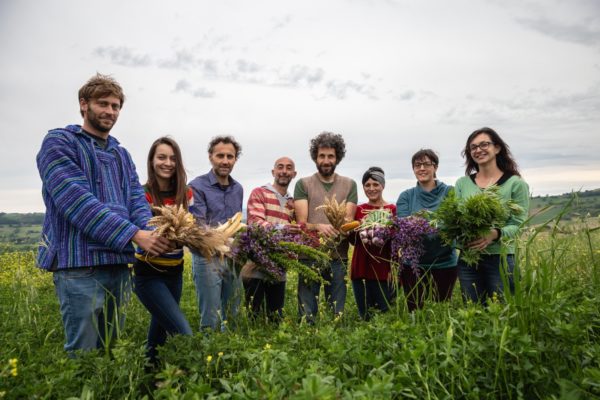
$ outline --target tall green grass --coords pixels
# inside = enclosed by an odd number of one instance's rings
[[[125,309],[126,328],[111,350],[86,353],[70,360],[62,350],[63,335],[58,306],[50,275],[36,270],[31,252],[6,253],[0,256],[0,398],[201,398],[337,399],[342,398],[487,399],[586,399],[600,397],[600,233],[585,218],[566,232],[558,217],[525,231],[519,246],[515,293],[484,308],[474,304],[464,305],[457,290],[451,302],[440,304],[427,302],[423,310],[408,314],[401,294],[389,312],[366,322],[359,320],[350,289],[345,316],[334,318],[322,303],[320,317],[315,326],[297,323],[296,281],[293,275],[288,283],[284,321],[279,327],[251,320],[242,309],[235,328],[225,333],[199,333],[193,337],[174,337],[161,351],[163,365],[151,371],[145,365],[143,344],[149,317],[135,297]],[[196,300],[187,259],[182,307],[193,326],[198,326]],[[14,377],[8,367],[9,359],[18,359],[18,374]]]

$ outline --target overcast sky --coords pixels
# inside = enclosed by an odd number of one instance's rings
[[[440,153],[439,178],[450,184],[465,172],[460,152],[469,133],[485,125],[496,129],[510,146],[534,195],[600,188],[600,0],[479,0],[434,0],[170,1],[68,1],[0,0],[0,212],[31,212],[44,210],[35,158],[47,130],[81,122],[76,91],[96,72],[113,75],[122,85],[128,98],[112,133],[131,153],[143,183],[145,179],[145,160],[150,144],[159,136],[169,134],[180,143],[189,179],[209,171],[206,145],[217,134],[233,134],[243,146],[243,153],[232,173],[247,191],[271,180],[270,170],[275,159],[286,154],[295,160],[300,177],[316,171],[308,153],[309,140],[324,129],[344,135],[348,151],[337,172],[360,181],[363,172],[371,165],[383,166],[387,174],[386,200],[394,202],[401,191],[416,184],[410,165],[411,154],[427,146]],[[361,202],[366,198],[359,188]]]

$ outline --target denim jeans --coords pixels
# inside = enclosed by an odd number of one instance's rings
[[[151,318],[147,340],[147,354],[151,361],[155,362],[157,354],[157,346],[161,346],[165,344],[168,335],[182,334],[183,335],[192,335],[193,332],[185,316],[179,306],[182,290],[183,282],[181,273],[170,275],[135,275],[133,279],[134,284],[133,289],[140,301],[151,314]]]
[[[246,304],[250,312],[251,317],[255,319],[259,317],[262,311],[265,311],[267,320],[274,322],[279,322],[283,317],[283,311],[285,296],[285,290],[286,282],[270,282],[263,279],[255,278],[248,278],[243,280]]]
[[[228,316],[235,317],[239,308],[242,292],[242,283],[240,277],[235,271],[232,261],[226,258],[222,261],[217,257],[209,259],[197,254],[193,253],[192,258],[192,273],[196,289],[198,304],[200,315],[200,329],[208,328],[217,329],[220,323],[221,332],[225,330]]]
[[[402,286],[405,294],[408,310],[412,311],[423,308],[425,299],[430,299],[436,302],[440,302],[447,301],[451,299],[458,272],[457,266],[453,267],[434,269],[427,269],[419,268],[419,276],[415,272],[409,265],[404,265],[401,271]]]
[[[88,350],[108,346],[121,330],[124,322],[124,314],[120,312],[120,308],[128,301],[130,292],[130,273],[126,264],[74,268],[55,271],[52,276],[60,305],[60,309],[66,338],[64,348],[69,353],[75,350]]]
[[[322,272],[322,276],[328,284],[324,285],[325,298],[333,312],[337,315],[341,314],[344,310],[347,289],[346,286],[346,261],[337,259],[331,261],[329,268]],[[321,284],[317,282],[313,282],[305,281],[302,276],[299,276],[298,283],[298,310],[300,319],[304,318],[310,322],[314,322],[314,318],[318,313],[318,304]]]
[[[500,271],[502,267],[501,256],[497,254],[491,255],[482,255],[478,264],[473,266],[469,266],[459,259],[458,266],[458,276],[464,301],[470,300],[484,305],[487,301],[488,297],[492,296],[494,292],[501,296],[504,291],[504,286],[502,280]],[[510,254],[506,257],[507,263],[506,278],[509,285],[509,289],[511,293],[514,291],[514,282],[513,275],[515,266],[514,259],[514,255]]]
[[[369,320],[371,316],[369,309],[376,309],[382,312],[388,311],[392,298],[392,290],[391,283],[386,280],[354,279],[352,283],[353,290],[358,311],[361,318],[365,320]]]

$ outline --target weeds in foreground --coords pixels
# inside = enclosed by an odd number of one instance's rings
[[[519,270],[514,295],[507,295],[504,301],[496,299],[486,308],[474,304],[463,305],[457,292],[451,302],[440,304],[427,302],[423,310],[407,313],[402,292],[387,314],[376,315],[367,323],[359,319],[349,290],[347,308],[343,318],[333,318],[322,303],[320,318],[314,326],[296,322],[296,281],[293,275],[288,283],[284,321],[277,325],[251,320],[242,309],[236,328],[225,333],[199,333],[192,337],[173,337],[160,352],[162,364],[153,370],[145,363],[143,346],[148,322],[148,314],[134,297],[125,308],[127,319],[122,336],[107,355],[102,351],[81,354],[70,360],[62,350],[63,335],[59,312],[50,275],[36,270],[30,251],[0,254],[0,398],[72,398],[88,399],[111,398],[248,398],[332,399],[345,398],[490,399],[588,399],[600,396],[600,233],[583,219],[572,232],[559,229],[559,217],[528,231],[518,249]],[[182,307],[193,326],[199,324],[188,259]],[[17,374],[10,373],[14,363]]]

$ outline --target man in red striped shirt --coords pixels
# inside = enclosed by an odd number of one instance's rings
[[[267,184],[254,189],[250,194],[247,205],[247,224],[257,224],[295,231],[300,229],[298,225],[290,223],[294,220],[294,203],[293,196],[288,193],[289,185],[296,175],[295,164],[289,157],[282,157],[276,160],[272,173],[274,179],[272,184]],[[264,305],[269,319],[275,321],[281,319],[285,295],[285,279],[280,282],[265,281],[265,275],[255,267],[253,263],[249,261],[242,269],[242,275],[245,291],[246,302],[253,315],[257,317]]]

